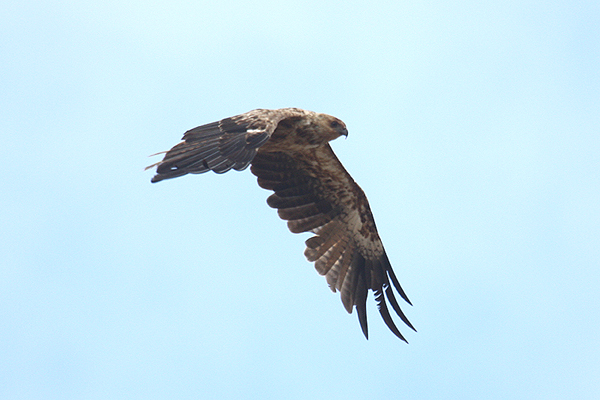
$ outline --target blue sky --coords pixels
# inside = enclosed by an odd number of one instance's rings
[[[600,300],[600,7],[596,1],[428,2],[374,1],[367,2],[200,1],[10,2],[0,9],[0,125],[4,174],[0,210],[0,395],[1,399],[327,398],[496,399],[597,399],[600,395]],[[292,106],[333,114],[347,123],[350,137],[332,143],[337,155],[367,194],[392,265],[414,306],[405,311],[419,333],[403,328],[410,345],[397,340],[380,319],[372,297],[368,305],[370,340],[363,337],[355,314],[350,315],[303,255],[305,235],[293,235],[264,201],[270,193],[259,188],[250,172],[189,176],[152,185],[145,166],[158,160],[147,156],[172,147],[187,129],[256,108],[278,108]]]

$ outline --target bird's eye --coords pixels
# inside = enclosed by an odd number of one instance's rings
[[[339,123],[338,122],[334,120],[334,122],[333,120],[330,124],[331,128],[335,128],[334,129],[339,127]]]

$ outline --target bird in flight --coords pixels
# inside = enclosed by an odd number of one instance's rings
[[[305,256],[325,278],[333,292],[339,291],[343,305],[348,313],[356,309],[363,334],[368,339],[366,305],[369,289],[373,292],[379,311],[385,323],[396,336],[406,341],[391,317],[387,302],[406,325],[415,330],[401,309],[395,297],[394,290],[408,303],[412,305],[396,277],[377,231],[366,196],[342,165],[329,145],[330,140],[349,135],[345,123],[330,115],[294,108],[259,109],[194,128],[185,133],[181,142],[165,153],[163,160],[146,168],[156,167],[156,174],[151,181],[156,182],[185,175],[209,172],[224,173],[232,169],[240,171],[248,167],[257,178],[259,187],[275,192],[266,199],[269,206],[278,210],[278,215],[287,222],[289,230],[294,233],[309,232],[315,234],[306,241]]]

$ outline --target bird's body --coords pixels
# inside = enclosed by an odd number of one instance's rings
[[[158,173],[151,180],[155,182],[192,173],[202,173],[211,170],[221,174],[231,169],[243,170],[250,164],[252,173],[257,176],[259,187],[275,191],[267,200],[270,206],[277,209],[280,217],[288,221],[288,227],[294,233],[311,232],[316,235],[307,240],[305,255],[309,261],[314,261],[317,271],[326,278],[333,292],[339,289],[344,306],[349,313],[356,307],[362,330],[367,338],[366,300],[369,289],[373,290],[381,314],[386,324],[398,337],[405,340],[393,322],[386,304],[386,296],[395,311],[408,326],[414,329],[399,307],[393,292],[392,284],[401,296],[410,304],[392,269],[379,236],[365,194],[344,168],[331,149],[328,142],[348,133],[345,124],[335,117],[295,108],[286,108],[275,110],[259,109],[192,129],[185,133],[183,141],[167,152],[163,160],[156,164]]]

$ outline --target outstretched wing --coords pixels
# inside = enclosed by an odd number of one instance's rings
[[[203,173],[211,170],[217,173],[223,173],[232,169],[240,171],[246,168],[256,154],[258,148],[268,141],[280,121],[287,118],[303,116],[305,111],[298,109],[289,108],[276,110],[259,109],[194,128],[186,132],[183,137],[183,141],[167,151],[163,160],[146,168],[157,166],[156,175],[152,178],[152,182],[178,177],[190,173]]]
[[[374,220],[364,193],[347,172],[328,144],[301,153],[271,152],[259,151],[252,163],[251,170],[258,178],[259,186],[276,192],[266,200],[270,206],[278,209],[279,216],[288,222],[289,229],[294,233],[311,232],[316,234],[307,240],[305,254],[308,260],[315,263],[316,270],[326,278],[331,289],[340,291],[344,307],[350,314],[356,308],[363,334],[368,338],[366,303],[368,291],[373,291],[382,318],[393,333],[401,339],[406,341],[394,323],[388,309],[386,299],[403,322],[414,330],[412,325],[401,310],[394,294],[393,288],[410,304],[393,271],[376,229]]]

